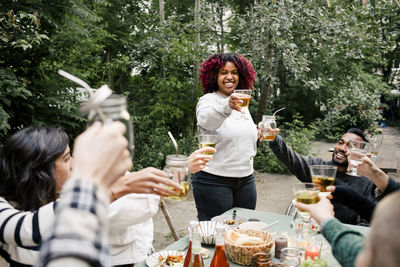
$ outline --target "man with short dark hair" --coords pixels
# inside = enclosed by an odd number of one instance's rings
[[[350,128],[339,140],[335,146],[331,161],[327,161],[322,159],[309,156],[302,156],[294,152],[284,141],[282,137],[277,134],[274,141],[269,142],[269,146],[277,158],[302,182],[312,182],[309,167],[311,165],[333,165],[337,166],[338,170],[336,175],[335,184],[342,183],[347,185],[375,203],[388,193],[394,190],[390,187],[394,184],[392,179],[386,176],[387,178],[386,182],[381,183],[378,187],[368,178],[361,176],[354,176],[347,174],[349,149],[348,145],[350,140],[368,141],[362,130],[355,128]],[[335,215],[341,222],[351,224],[369,225],[369,221],[362,217],[353,209],[345,205],[333,200]],[[266,131],[278,133],[280,129],[269,129]]]

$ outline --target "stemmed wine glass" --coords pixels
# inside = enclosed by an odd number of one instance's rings
[[[242,114],[240,118],[244,120],[246,120],[249,118],[246,118],[245,113],[245,109],[248,109],[250,103],[252,90],[250,89],[235,89],[234,92],[243,102],[244,103],[237,104],[242,108],[241,113]]]
[[[355,176],[359,176],[357,172],[357,166],[362,163],[362,158],[367,155],[371,153],[371,144],[367,142],[355,140],[351,140],[349,141],[350,155],[349,157],[352,168],[352,170],[351,175]]]

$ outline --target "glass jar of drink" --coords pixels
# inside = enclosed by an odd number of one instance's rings
[[[258,267],[269,267],[271,264],[271,258],[269,254],[264,252],[260,252],[253,254],[252,260],[253,266]]]
[[[115,95],[111,95],[106,98],[98,105],[93,105],[93,108],[89,108],[88,123],[89,125],[96,121],[101,121],[104,123],[109,123],[115,121],[119,121],[125,124],[126,128],[125,136],[128,141],[128,149],[130,152],[131,158],[133,158],[134,146],[133,126],[131,118],[127,110],[127,102],[124,96]]]
[[[261,129],[259,139],[262,141],[271,141],[275,140],[276,134],[277,133],[268,132],[267,129],[269,128],[274,129],[277,127],[275,119],[275,116],[273,116],[263,115],[261,126]]]
[[[283,248],[281,252],[281,262],[291,267],[296,267],[300,266],[301,258],[301,253],[300,249],[296,248]]]
[[[275,254],[274,252],[275,258],[280,259],[281,251],[284,248],[288,247],[288,238],[287,233],[283,232],[280,232],[276,234],[274,238],[275,240]]]
[[[176,195],[169,196],[168,198],[176,200],[181,200],[186,199],[189,190],[189,186],[190,174],[188,166],[188,157],[184,155],[175,154],[173,155],[167,155],[164,170],[167,174],[169,179],[170,179],[177,183],[181,185],[181,191]],[[169,188],[176,191],[176,189],[172,187]]]

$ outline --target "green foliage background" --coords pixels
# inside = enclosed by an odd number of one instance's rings
[[[284,138],[297,152],[308,154],[309,143],[315,138],[334,140],[348,127],[368,129],[383,119],[381,110],[387,108],[379,99],[382,94],[390,100],[390,90],[394,88],[394,68],[400,67],[400,7],[396,1],[356,1],[236,0],[202,0],[200,14],[200,47],[196,48],[195,37],[194,1],[165,0],[165,21],[160,20],[159,0],[5,0],[0,3],[0,145],[4,142],[8,135],[30,124],[62,125],[73,140],[85,127],[85,117],[77,111],[79,107],[87,99],[87,95],[70,82],[57,74],[58,69],[63,69],[79,77],[95,88],[107,83],[115,93],[127,96],[129,112],[133,117],[135,133],[135,169],[151,166],[162,168],[166,154],[175,153],[166,131],[171,131],[178,140],[181,153],[188,155],[197,148],[195,110],[197,100],[202,94],[195,68],[212,53],[232,51],[244,54],[252,63],[257,73],[255,88],[250,110],[255,121],[281,107],[286,107],[278,121]],[[287,171],[275,160],[266,144],[261,144],[255,162],[258,171],[283,172]]]

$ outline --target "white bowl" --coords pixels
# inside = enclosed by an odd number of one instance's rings
[[[236,216],[234,222],[232,219],[232,215],[220,215],[212,218],[211,217],[211,221],[216,221],[227,225],[231,228],[229,229],[235,229],[241,224],[248,221],[248,219],[244,217],[238,216]],[[233,224],[231,223],[232,221],[233,223]]]
[[[269,226],[269,225],[263,222],[254,222],[250,221],[252,222],[245,222],[239,225],[238,228],[241,229],[247,229],[264,230],[268,230],[265,228]]]
[[[202,242],[202,243],[207,245],[211,245],[215,244],[215,243],[216,235],[215,237],[217,225],[223,225],[226,231],[229,227],[230,226],[216,221],[200,221],[199,224],[199,229],[201,234]]]

